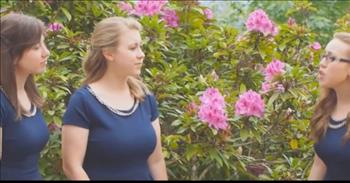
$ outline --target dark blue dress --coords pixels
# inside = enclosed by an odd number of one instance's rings
[[[324,180],[350,180],[350,140],[344,144],[342,141],[342,139],[347,129],[346,125],[342,127],[337,129],[328,128],[326,133],[324,137],[320,139],[320,141],[314,145],[315,151],[320,158],[325,164],[327,168],[326,174]],[[334,120],[331,119],[331,123],[334,123]]]
[[[0,121],[3,132],[2,160],[0,162],[1,172],[0,176],[2,180],[41,180],[42,178],[39,172],[38,163],[41,151],[47,143],[49,136],[48,128],[40,110],[38,109],[34,116],[30,117],[23,116],[21,121],[15,121],[15,110],[4,94],[0,89]]]
[[[88,86],[84,86],[76,91],[71,97],[66,111],[63,118],[64,125],[73,125],[89,129],[88,143],[83,165],[84,169],[91,180],[152,180],[147,160],[156,147],[156,135],[151,123],[159,116],[156,101],[153,95],[147,95],[142,103],[141,101],[135,111],[130,116],[122,116],[117,114],[111,110],[105,105],[99,101],[97,97],[90,91]]]

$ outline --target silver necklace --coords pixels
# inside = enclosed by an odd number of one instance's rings
[[[328,121],[328,126],[333,129],[337,129],[342,127],[346,124],[347,120],[345,119],[343,120],[337,124],[332,124],[329,122]]]
[[[137,108],[139,104],[139,102],[136,98],[135,100],[136,100],[135,105],[133,105],[133,108],[129,111],[131,112],[125,112],[114,108],[106,104],[96,95],[92,89],[88,86],[87,88],[90,93],[102,104],[108,108],[109,110],[118,115],[123,116],[129,116],[136,111]]]
[[[32,112],[28,114],[29,113],[23,113],[23,115],[27,117],[31,117],[35,116],[37,110],[37,106],[36,108],[35,104]]]
[[[29,113],[23,113],[22,115],[26,116],[27,117],[31,117],[35,116],[35,115],[37,111],[37,107],[33,104],[34,107],[32,112],[28,114]],[[1,86],[0,85],[0,89],[4,94],[7,98],[8,98],[7,94],[5,92]]]

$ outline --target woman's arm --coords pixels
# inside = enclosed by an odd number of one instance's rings
[[[2,127],[0,127],[0,161],[2,158],[2,145],[3,147],[2,142],[2,135],[3,137],[2,132]]]
[[[154,180],[168,180],[165,162],[164,159],[162,152],[161,137],[161,132],[159,123],[159,119],[157,118],[153,123],[152,121],[152,125],[156,133],[157,140],[155,149],[148,159],[148,165],[150,169],[151,173],[152,176]]]
[[[89,180],[89,178],[82,166],[86,151],[88,139],[89,130],[87,129],[71,125],[64,125],[62,129],[62,150],[63,168],[65,175],[71,180]]]
[[[315,154],[314,161],[311,169],[310,174],[308,178],[308,180],[323,180],[326,172],[327,168],[323,161],[319,158],[317,154]]]

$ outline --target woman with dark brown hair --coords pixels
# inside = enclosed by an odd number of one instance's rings
[[[0,122],[1,142],[1,159],[0,163],[1,169],[1,180],[38,180],[42,179],[38,167],[38,161],[40,152],[47,143],[49,135],[47,126],[40,109],[44,101],[39,94],[32,75],[41,73],[45,70],[49,52],[44,42],[45,27],[42,21],[30,16],[15,13],[11,13],[1,17],[1,56],[0,73],[1,77],[0,84]]]
[[[350,180],[350,33],[336,33],[333,40],[329,42],[325,49],[326,52],[323,56],[320,64],[319,73],[319,81],[321,89],[321,96],[311,121],[311,136],[315,143],[314,147],[315,151],[315,155],[309,178],[311,180]]]

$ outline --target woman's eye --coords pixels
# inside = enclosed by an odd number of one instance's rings
[[[329,57],[330,61],[332,62],[336,60],[336,58],[334,57]]]
[[[40,49],[40,43],[36,44],[31,47],[36,50],[39,49]]]

